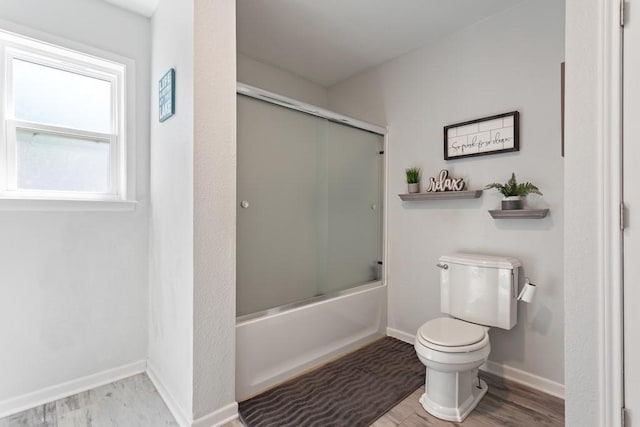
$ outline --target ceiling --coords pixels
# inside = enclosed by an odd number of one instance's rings
[[[237,0],[237,48],[239,52],[258,60],[287,70],[323,86],[328,87],[362,71],[437,40],[498,12],[518,4],[523,0]]]
[[[237,0],[237,48],[240,53],[291,72],[326,87],[331,86],[351,76],[415,49],[433,42],[496,13],[514,6],[525,0]],[[153,15],[159,0],[104,0],[117,6],[148,17]]]

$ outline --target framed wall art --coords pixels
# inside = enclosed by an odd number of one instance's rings
[[[159,81],[159,121],[163,122],[175,114],[175,71],[172,67]]]
[[[444,127],[444,159],[449,160],[466,157],[487,155],[508,152],[519,151],[519,111],[511,112],[450,125]]]
[[[564,157],[565,139],[565,62],[562,62],[561,65],[561,156]]]

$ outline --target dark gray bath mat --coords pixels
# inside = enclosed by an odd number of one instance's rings
[[[424,383],[425,369],[417,357],[413,346],[393,338],[386,337],[315,370],[278,386],[239,404],[240,417],[247,427],[366,427],[409,395]]]

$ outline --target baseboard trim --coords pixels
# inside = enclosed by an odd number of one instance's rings
[[[226,423],[238,418],[238,406],[237,402],[233,402],[205,416],[199,418],[193,422],[192,427],[217,427],[221,426]]]
[[[146,369],[146,373],[170,411],[173,416],[180,427],[192,427],[192,418],[180,405],[169,390],[164,384],[151,362],[147,360]]]
[[[392,328],[388,327],[387,326],[386,331],[387,336],[389,336],[400,340],[413,345],[415,342],[415,334],[411,334]]]
[[[147,361],[147,374],[171,413],[180,427],[217,427],[238,418],[238,405],[235,401],[213,412],[194,420],[192,418],[177,401],[169,390],[164,384],[154,367],[152,363]]]
[[[0,419],[35,407],[89,390],[107,384],[135,375],[145,372],[147,365],[146,360],[142,360],[125,365],[100,372],[45,388],[2,401],[0,401]]]
[[[564,400],[565,390],[564,385],[547,379],[513,367],[491,361],[488,361],[479,368],[484,371],[546,393],[560,398]],[[387,335],[393,337],[413,345],[415,340],[415,335],[393,328],[387,327],[386,331]]]
[[[479,368],[481,370],[518,383],[554,396],[563,399],[565,395],[565,387],[564,385],[522,370],[488,360],[488,361]]]

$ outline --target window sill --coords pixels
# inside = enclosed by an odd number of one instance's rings
[[[137,201],[107,200],[77,200],[45,199],[13,198],[0,198],[0,211],[32,211],[85,212],[93,211],[94,212],[119,212],[134,211],[137,205]]]

